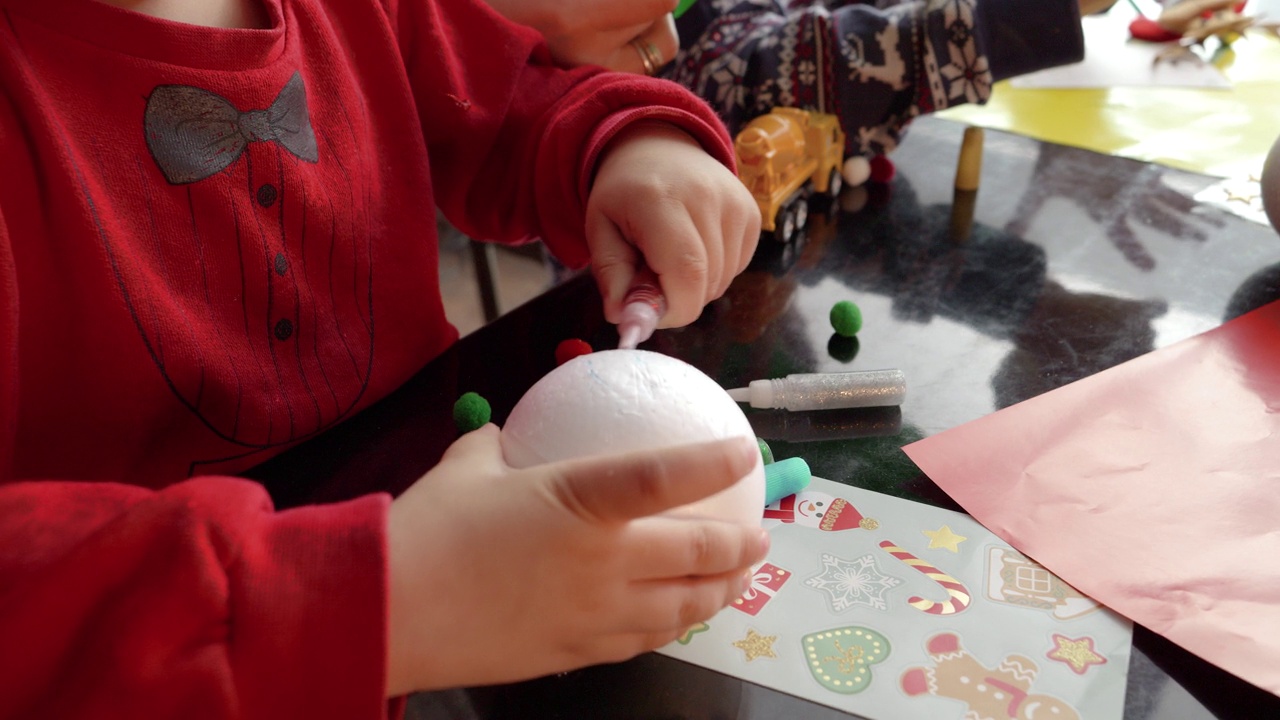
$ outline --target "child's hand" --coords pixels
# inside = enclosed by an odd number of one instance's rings
[[[630,127],[612,141],[598,167],[586,209],[586,232],[592,268],[605,303],[606,319],[618,323],[623,299],[641,261],[658,275],[669,308],[659,327],[683,326],[696,320],[706,304],[722,295],[734,277],[746,267],[754,253],[760,230],[760,210],[742,182],[685,133],[671,125],[654,122]]]
[[[597,663],[619,661],[668,643],[693,624],[709,617],[744,592],[749,568],[764,557],[769,542],[765,530],[724,522],[652,515],[723,490],[748,472],[758,460],[758,448],[742,439],[650,452],[569,461],[515,470],[502,461],[498,428],[488,425],[457,440],[434,469],[391,504],[389,524],[390,581],[388,695],[399,695],[409,691],[514,681]]]
[[[1116,0],[1078,0],[1079,9],[1082,17],[1106,11],[1115,4]]]

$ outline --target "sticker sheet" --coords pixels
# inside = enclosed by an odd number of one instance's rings
[[[966,515],[816,478],[808,488],[767,508],[764,521],[773,539],[767,560],[755,569],[753,585],[735,603],[657,652],[873,720],[1007,720],[1037,718],[1105,720],[1122,717],[1132,631],[1130,622],[1098,604],[992,534]]]

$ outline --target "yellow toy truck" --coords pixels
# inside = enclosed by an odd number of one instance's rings
[[[842,187],[841,169],[845,144],[845,135],[834,115],[776,106],[770,113],[754,119],[736,136],[735,146],[740,178],[755,198],[761,211],[762,230],[782,242],[790,241],[808,220],[808,189],[835,197]]]

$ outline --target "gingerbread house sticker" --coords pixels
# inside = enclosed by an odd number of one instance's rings
[[[993,546],[988,549],[986,595],[992,601],[1038,610],[1050,612],[1059,619],[1065,620],[1081,616],[1100,608],[1097,602],[1081,593],[1040,564],[1009,547]]]

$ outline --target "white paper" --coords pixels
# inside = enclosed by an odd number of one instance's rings
[[[1255,173],[1240,177],[1226,178],[1204,189],[1195,195],[1194,199],[1203,205],[1209,205],[1265,226],[1270,226],[1262,201],[1260,182],[1261,171],[1259,162],[1259,168]]]
[[[1057,67],[1013,78],[1009,81],[1014,88],[1067,89],[1130,87],[1231,88],[1231,83],[1223,73],[1211,64],[1195,59],[1175,63],[1169,62],[1154,63],[1156,56],[1171,46],[1166,43],[1152,43],[1130,39],[1128,25],[1137,16],[1135,11],[1124,3],[1119,3],[1104,15],[1082,18],[1086,50],[1085,60],[1079,63]]]

